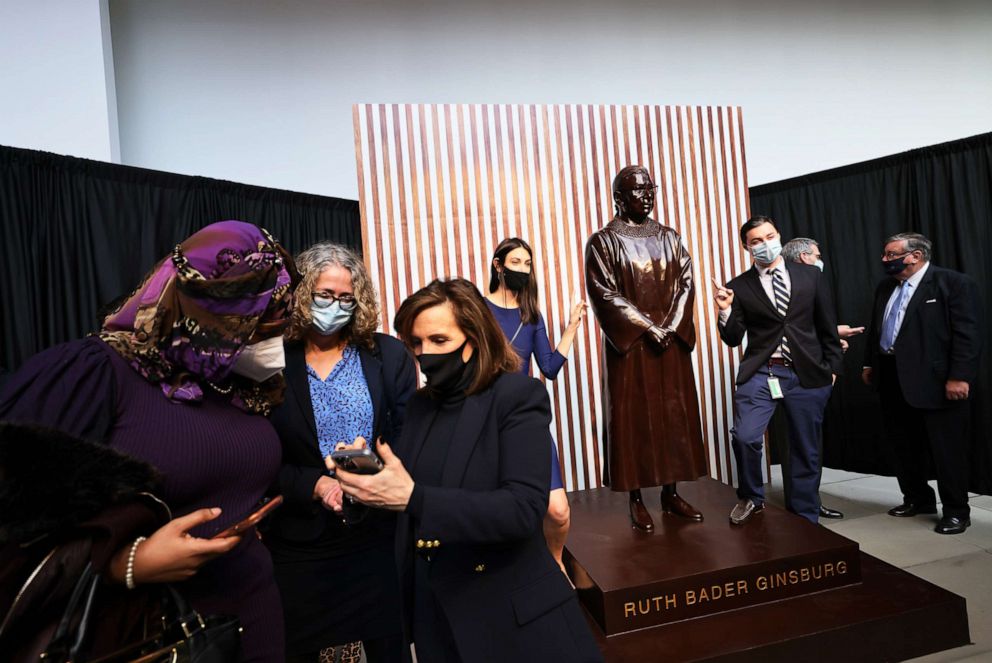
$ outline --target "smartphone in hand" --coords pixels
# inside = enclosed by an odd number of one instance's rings
[[[331,452],[330,457],[337,467],[346,471],[359,474],[376,474],[383,468],[383,464],[376,454],[369,447],[365,447],[358,449],[338,449]]]
[[[247,530],[256,525],[269,514],[282,504],[283,500],[283,496],[279,495],[268,500],[258,509],[245,518],[215,535],[211,538],[224,538],[241,535]]]

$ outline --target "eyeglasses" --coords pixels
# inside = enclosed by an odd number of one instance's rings
[[[882,259],[889,261],[906,256],[913,251],[906,251],[901,253],[890,252],[886,252],[882,254]]]
[[[330,307],[334,301],[338,302],[342,310],[349,311],[353,310],[357,305],[357,300],[352,293],[343,293],[339,295],[321,291],[312,293],[312,298],[314,305],[318,308],[322,309]]]
[[[653,185],[655,186],[643,187],[625,190],[630,192],[633,196],[637,198],[641,198],[645,197],[649,195],[655,195],[658,189],[658,185]]]

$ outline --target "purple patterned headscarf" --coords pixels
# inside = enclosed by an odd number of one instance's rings
[[[177,401],[201,401],[206,384],[222,393],[232,393],[232,402],[244,410],[266,414],[281,400],[285,382],[280,374],[259,384],[230,372],[245,344],[282,334],[289,321],[296,272],[291,256],[263,229],[242,221],[224,221],[208,225],[177,246],[171,256],[163,259],[119,308],[105,319],[100,337],[126,359],[146,380],[159,383],[166,396]]]

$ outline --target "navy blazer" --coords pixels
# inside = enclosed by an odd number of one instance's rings
[[[328,474],[317,440],[317,432],[307,373],[303,343],[293,343],[286,346],[286,367],[284,373],[287,385],[284,403],[273,411],[271,420],[280,437],[283,452],[282,463],[274,491],[284,495],[284,505],[274,513],[267,530],[276,536],[293,541],[308,541],[318,538],[327,526],[340,526],[340,519],[312,499],[314,487],[320,476]],[[386,442],[393,443],[400,438],[407,402],[416,389],[416,371],[413,359],[401,341],[383,334],[375,334],[375,352],[360,346],[359,353],[363,371],[372,401],[374,415],[371,445],[380,435]]]
[[[976,378],[982,341],[977,286],[972,277],[956,271],[935,266],[931,263],[908,304],[894,346],[895,358],[899,384],[907,403],[914,407],[932,409],[954,404],[946,399],[945,386],[948,379],[965,381],[973,384]],[[892,293],[900,282],[894,278],[886,278],[876,289],[871,322],[867,334],[864,365],[877,370],[881,352],[879,344],[885,308]]]
[[[602,661],[579,607],[575,593],[549,553],[541,527],[547,507],[550,481],[551,408],[547,391],[539,381],[518,373],[501,375],[489,388],[467,397],[459,414],[439,486],[418,485],[407,512],[398,515],[396,542],[398,566],[405,599],[407,634],[412,633],[411,615],[414,555],[421,554],[430,560],[429,583],[448,621],[461,658],[466,661]],[[430,442],[429,434],[438,404],[421,391],[408,404],[403,440],[397,451],[407,470],[414,468],[421,449]],[[432,651],[432,643],[416,643],[421,651]]]
[[[757,268],[753,267],[726,284],[735,294],[727,323],[719,328],[720,337],[731,346],[740,346],[746,333],[748,342],[744,357],[739,367],[736,384],[742,385],[766,364],[784,336],[788,339],[794,369],[803,387],[810,388],[829,386],[832,382],[832,374],[840,375],[842,371],[842,354],[832,298],[826,282],[820,270],[813,266],[785,261],[791,281],[789,309],[784,317],[780,314],[763,289]]]

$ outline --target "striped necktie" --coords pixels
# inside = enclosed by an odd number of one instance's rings
[[[790,296],[779,268],[771,270],[772,280],[772,286],[776,308],[780,315],[785,317],[789,308]],[[791,363],[792,359],[787,337],[783,336],[779,349],[784,360]]]

